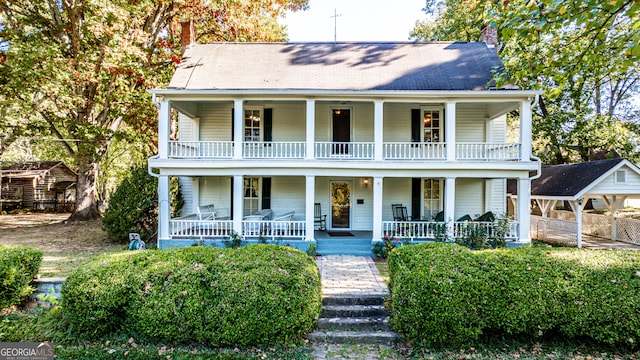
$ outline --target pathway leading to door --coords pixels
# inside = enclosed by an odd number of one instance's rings
[[[357,256],[322,256],[317,258],[317,262],[321,277],[323,298],[333,296],[350,295],[371,296],[375,295],[380,296],[387,297],[389,293],[388,288],[382,279],[371,257]]]

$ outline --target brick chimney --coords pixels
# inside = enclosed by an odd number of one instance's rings
[[[180,23],[181,27],[181,53],[183,54],[188,46],[195,43],[195,28],[193,22],[189,20],[190,21],[184,21]]]
[[[498,31],[496,27],[491,27],[490,25],[486,25],[482,27],[480,41],[484,42],[487,46],[488,48],[492,48],[497,50],[498,42]]]

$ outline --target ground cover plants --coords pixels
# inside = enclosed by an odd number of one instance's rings
[[[533,248],[474,251],[456,245],[436,243],[397,248],[390,255],[392,316],[395,330],[402,332],[407,338],[430,344],[456,344],[479,338],[483,334],[489,334],[541,337],[548,333],[571,339],[589,338],[599,343],[636,348],[640,339],[640,253],[629,251],[598,252],[572,249]]]

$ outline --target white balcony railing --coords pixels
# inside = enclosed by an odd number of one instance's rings
[[[389,236],[402,239],[427,239],[434,240],[438,238],[443,238],[449,230],[453,238],[462,238],[468,234],[470,230],[477,228],[484,228],[488,236],[493,236],[504,229],[498,229],[499,224],[496,222],[454,222],[448,224],[444,222],[406,221],[383,221],[383,234]],[[518,239],[519,222],[509,222],[504,235],[505,239],[513,240]]]
[[[169,157],[174,158],[232,158],[233,154],[233,141],[169,141]]]
[[[316,159],[325,160],[372,160],[374,156],[374,142],[315,142],[315,153]]]
[[[234,154],[234,145],[232,141],[169,141],[169,158],[210,159],[231,159]],[[456,160],[494,161],[517,161],[520,157],[520,143],[456,143]],[[446,156],[446,143],[438,143],[385,142],[383,146],[383,159],[388,160],[444,160]],[[286,142],[246,142],[242,144],[243,150],[243,158],[250,159],[304,159],[306,155],[306,142],[300,141],[290,141]],[[321,160],[373,160],[375,149],[374,142],[315,142],[315,158]]]
[[[516,143],[456,143],[456,160],[470,160],[493,161],[510,161],[519,160],[520,156],[520,144]]]
[[[229,236],[233,230],[233,221],[229,220],[217,220],[209,221],[186,219],[175,219],[169,221],[169,226],[170,236],[173,238],[192,238],[196,239],[222,237]]]
[[[445,143],[427,143],[405,142],[387,142],[383,144],[383,156],[385,160],[444,160],[446,157],[446,147]]]
[[[243,145],[243,157],[253,159],[301,159],[305,157],[306,153],[306,142],[245,142]]]

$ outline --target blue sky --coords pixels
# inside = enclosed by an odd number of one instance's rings
[[[310,41],[334,41],[334,8],[339,15],[337,19],[337,41],[408,41],[409,33],[417,20],[426,18],[425,13],[421,10],[425,5],[426,0],[310,0],[310,10],[288,14],[287,18],[280,22],[288,26],[289,41],[293,42]]]

